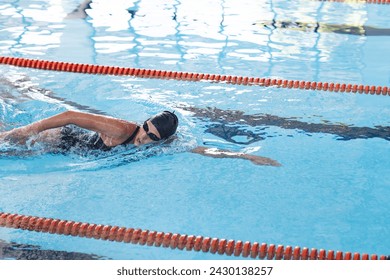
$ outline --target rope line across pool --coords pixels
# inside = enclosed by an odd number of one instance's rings
[[[114,226],[71,221],[58,219],[30,216],[0,212],[0,227],[4,227],[41,232],[47,232],[52,234],[67,235],[113,241],[143,245],[160,247],[191,251],[210,253],[231,256],[238,256],[273,260],[339,260],[389,260],[390,256],[381,255],[381,256],[356,253],[353,254],[349,252],[344,253],[340,251],[335,252],[332,250],[327,251],[323,249],[320,250],[304,248],[279,245],[270,244],[254,242],[246,242],[199,236],[174,233],[176,234],[146,230]]]
[[[390,0],[320,0],[318,1],[325,2],[333,2],[350,3],[358,3],[375,4],[390,4]]]
[[[7,57],[0,56],[0,64],[5,64],[13,66],[56,71],[81,73],[88,74],[117,75],[134,76],[144,78],[173,79],[187,81],[204,81],[253,86],[273,86],[285,88],[293,88],[298,89],[343,92],[362,93],[374,95],[390,95],[390,88],[386,86],[376,86],[328,82],[316,82],[297,80],[293,80],[249,77],[245,76],[236,76],[198,73],[167,71],[151,69],[146,69],[122,67],[96,65],[62,62],[44,60]]]

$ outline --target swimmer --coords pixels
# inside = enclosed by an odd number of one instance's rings
[[[10,131],[0,134],[0,139],[21,145],[26,144],[27,140],[34,136],[33,142],[42,142],[48,144],[57,144],[60,149],[67,150],[76,145],[90,149],[107,151],[116,146],[121,145],[133,144],[139,146],[153,142],[157,142],[168,138],[175,133],[178,125],[178,118],[173,112],[165,111],[145,121],[141,127],[135,123],[101,115],[72,111],[65,112],[36,122],[29,125],[14,129]],[[85,130],[93,131],[95,134],[86,134]]]
[[[89,150],[95,150],[108,151],[116,146],[122,146],[131,145],[139,146],[155,142],[156,143],[160,142],[173,136],[177,130],[178,124],[178,117],[172,112],[168,111],[164,111],[148,119],[141,125],[124,120],[97,114],[87,113],[75,111],[67,111],[57,115],[38,121],[28,125],[0,133],[0,141],[6,141],[10,143],[21,145],[40,143],[46,144],[60,152],[67,152],[73,147]],[[249,160],[253,163],[258,165],[281,166],[278,162],[269,158],[243,153],[204,147],[197,147],[190,152],[216,158],[240,158]]]

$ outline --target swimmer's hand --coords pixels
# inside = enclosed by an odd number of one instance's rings
[[[253,155],[248,154],[244,154],[244,157],[242,158],[245,158],[251,161],[253,164],[260,165],[272,166],[279,167],[281,166],[281,164],[275,160],[274,160],[270,158]]]
[[[201,147],[194,148],[191,152],[200,154],[206,156],[217,158],[240,158],[249,160],[254,164],[258,165],[273,166],[280,166],[282,165],[278,162],[272,159],[265,157],[257,156],[255,155],[236,152],[225,150],[220,150],[215,148],[211,148],[203,147],[199,146]]]
[[[0,140],[2,141],[6,141],[11,143],[16,144],[24,145],[30,137],[39,133],[37,129],[36,125],[32,124],[30,125],[25,126],[18,128],[12,129],[12,130],[0,133]]]

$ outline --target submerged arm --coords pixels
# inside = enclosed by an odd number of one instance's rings
[[[282,165],[278,162],[272,159],[265,157],[242,153],[225,150],[221,150],[214,148],[210,148],[199,146],[201,147],[194,148],[191,152],[199,154],[206,156],[217,158],[240,158],[249,160],[253,163],[257,165],[279,166],[281,166]]]

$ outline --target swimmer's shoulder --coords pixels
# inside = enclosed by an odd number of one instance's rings
[[[136,122],[128,121],[123,121],[123,125],[126,130],[126,132],[130,134],[134,133],[138,128],[139,130],[139,126]]]

